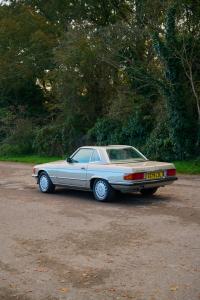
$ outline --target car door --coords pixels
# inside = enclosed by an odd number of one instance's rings
[[[84,188],[86,187],[87,179],[87,167],[94,149],[86,148],[81,148],[72,156],[71,157],[71,162],[66,163],[66,167],[59,170],[58,179],[59,184],[77,188]]]

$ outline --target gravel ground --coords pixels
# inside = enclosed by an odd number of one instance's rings
[[[159,190],[155,196],[148,198],[135,193],[131,195],[121,195],[111,203],[99,203],[94,201],[90,192],[69,191],[65,189],[57,189],[55,194],[48,195],[40,193],[35,182],[31,177],[32,167],[27,164],[0,162],[0,300],[124,300],[128,299],[147,300],[193,300],[200,299],[200,232],[199,228],[200,220],[200,176],[179,176],[179,180],[172,185]]]

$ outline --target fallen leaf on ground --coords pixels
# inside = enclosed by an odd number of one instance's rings
[[[10,287],[15,289],[17,286],[14,284],[9,284]]]
[[[41,272],[48,272],[48,269],[44,268],[37,268],[35,269],[34,270],[34,271]]]
[[[109,291],[114,292],[117,290],[114,288],[110,288]]]
[[[178,286],[171,286],[170,291],[177,291],[178,290]]]
[[[113,260],[109,259],[111,260],[106,260],[107,263],[113,263]]]
[[[69,290],[69,288],[62,288],[58,290],[62,292],[64,293],[67,293]]]

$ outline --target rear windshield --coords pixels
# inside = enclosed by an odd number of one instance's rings
[[[111,162],[123,163],[130,162],[145,161],[146,159],[138,152],[133,148],[131,147],[127,147],[123,148],[111,148],[106,150],[109,158]]]

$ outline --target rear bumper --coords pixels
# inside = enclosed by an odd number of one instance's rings
[[[169,178],[164,178],[155,180],[151,180],[139,181],[132,183],[133,182],[129,183],[110,183],[113,188],[117,190],[119,190],[125,192],[139,191],[142,189],[149,188],[160,187],[171,184],[176,180],[177,180],[177,177],[171,177]]]

